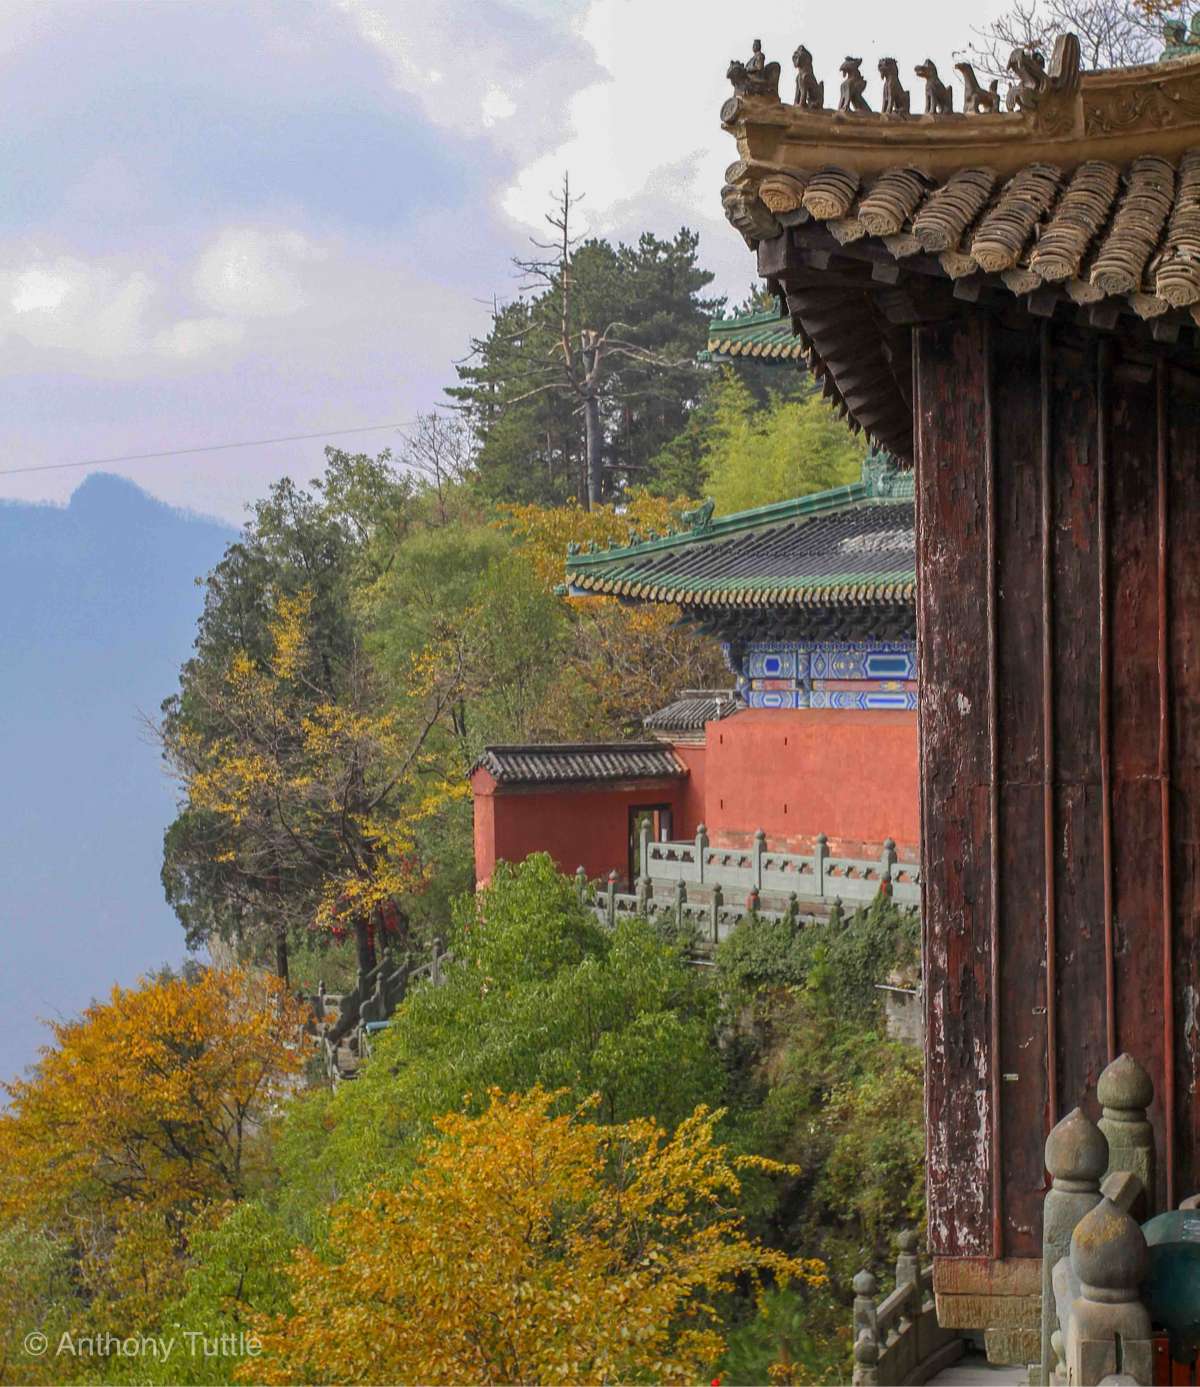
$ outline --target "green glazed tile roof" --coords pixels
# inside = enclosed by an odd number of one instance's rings
[[[707,361],[743,358],[782,363],[802,361],[804,350],[800,339],[793,335],[790,318],[772,310],[730,318],[715,318],[710,321],[707,350],[699,354],[699,360]]]
[[[759,606],[841,607],[849,605],[912,604],[915,599],[914,501],[912,476],[869,458],[861,482],[712,520],[707,506],[691,514],[689,528],[625,546],[568,553],[566,568],[571,592],[706,607]]]

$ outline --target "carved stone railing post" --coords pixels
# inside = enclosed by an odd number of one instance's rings
[[[794,929],[796,925],[799,917],[799,904],[797,892],[793,891],[789,893],[786,911],[786,918],[789,925]]]
[[[1045,1164],[1052,1178],[1051,1187],[1045,1197],[1043,1208],[1042,1308],[1041,1325],[1041,1381],[1045,1387],[1052,1381],[1055,1359],[1051,1340],[1056,1326],[1056,1301],[1053,1282],[1054,1267],[1069,1254],[1072,1234],[1079,1221],[1101,1201],[1100,1181],[1108,1161],[1108,1146],[1099,1128],[1077,1107],[1053,1128],[1046,1141]]]
[[[896,845],[892,838],[888,837],[884,841],[882,849],[880,866],[881,884],[886,883],[889,893],[892,880],[893,869],[897,860]]]
[[[898,1359],[896,1375],[902,1380],[907,1380],[919,1361],[919,1346],[917,1329],[921,1310],[920,1265],[917,1253],[918,1240],[915,1231],[903,1229],[897,1237],[898,1252],[895,1270],[897,1292],[906,1292],[906,1298],[896,1323]]]
[[[616,920],[616,901],[618,878],[615,868],[608,873],[606,906],[607,920],[610,928],[615,928]]]
[[[758,915],[760,908],[760,895],[758,887],[752,886],[747,896],[745,904],[748,914],[752,915]]]
[[[575,876],[576,888],[579,901],[581,905],[586,904],[587,890],[587,875],[584,867],[580,865],[576,869]]]
[[[708,842],[706,826],[702,823],[697,826],[695,838],[695,862],[698,884],[703,884],[705,880],[705,859]]]
[[[753,843],[752,857],[753,865],[753,887],[756,892],[761,892],[763,881],[763,859],[766,849],[766,833],[761,827],[755,833]]]
[[[651,824],[648,819],[643,819],[640,826],[639,845],[639,881],[644,880],[648,882],[650,875],[650,864]]]
[[[723,894],[719,883],[713,886],[710,911],[711,915],[711,936],[714,950],[720,941],[720,912],[723,905]]]
[[[877,1341],[869,1331],[865,1330],[857,1338],[854,1345],[854,1366],[852,1379],[853,1387],[878,1387],[879,1377],[877,1368],[879,1353]]]
[[[872,1338],[876,1338],[878,1331],[875,1296],[878,1288],[876,1278],[868,1269],[864,1268],[855,1276],[852,1284],[855,1293],[853,1308],[853,1330],[856,1343],[862,1331],[867,1330]]]
[[[813,867],[817,898],[823,898],[825,894],[825,863],[828,856],[828,842],[827,835],[822,832],[817,835],[814,846],[814,854]]]
[[[1102,1106],[1102,1115],[1098,1125],[1108,1144],[1108,1174],[1127,1171],[1137,1176],[1145,1193],[1130,1212],[1140,1221],[1150,1217],[1154,1200],[1156,1165],[1153,1129],[1145,1113],[1154,1096],[1153,1085],[1145,1069],[1127,1052],[1110,1063],[1101,1074],[1097,1086],[1097,1096]]]
[[[1147,1272],[1148,1256],[1146,1241],[1136,1221],[1106,1197],[1077,1224],[1071,1241],[1070,1270],[1079,1290],[1069,1309],[1064,1337],[1068,1387],[1095,1387],[1110,1376],[1119,1375],[1145,1387],[1154,1382],[1150,1315],[1139,1299],[1139,1287]]]
[[[682,933],[685,915],[685,908],[687,897],[686,884],[682,878],[676,881],[673,907],[676,929]]]

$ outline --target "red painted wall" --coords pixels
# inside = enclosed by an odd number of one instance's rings
[[[673,752],[689,771],[687,779],[682,782],[680,808],[673,835],[678,839],[694,837],[697,827],[705,822],[706,804],[705,796],[707,748],[704,743],[673,744]]]
[[[673,815],[672,836],[680,836],[683,819],[686,781],[675,779],[589,786],[577,784],[543,788],[504,788],[483,768],[473,773],[476,881],[480,886],[490,878],[497,861],[520,862],[533,852],[549,852],[562,872],[571,874],[582,864],[590,878],[605,877],[614,868],[624,882],[627,875],[629,810],[635,806],[670,805]]]
[[[874,856],[886,837],[893,837],[902,860],[919,860],[918,742],[916,712],[799,709],[795,710],[748,710],[708,727],[704,777],[705,823],[712,843],[731,846],[747,845],[760,826],[770,846],[808,852],[817,833],[826,832],[833,854]]]

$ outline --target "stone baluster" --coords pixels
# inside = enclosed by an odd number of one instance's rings
[[[789,925],[793,928],[797,925],[799,913],[798,896],[796,892],[792,890],[789,894],[786,910],[786,918]]]
[[[639,882],[644,881],[648,883],[650,878],[651,852],[651,823],[649,819],[643,819],[640,826],[639,845]]]
[[[877,1316],[875,1297],[877,1290],[876,1278],[869,1270],[863,1269],[854,1277],[853,1286],[855,1294],[853,1308],[854,1356],[853,1387],[874,1387],[879,1382],[877,1369],[879,1354]]]
[[[581,905],[586,904],[587,888],[587,875],[583,865],[579,865],[576,870],[575,875],[576,889],[578,898]]]
[[[1127,1052],[1110,1063],[1101,1074],[1097,1086],[1097,1097],[1102,1106],[1102,1115],[1098,1125],[1108,1144],[1108,1175],[1118,1172],[1130,1172],[1140,1179],[1144,1193],[1130,1211],[1138,1222],[1148,1218],[1154,1209],[1156,1162],[1153,1130],[1145,1112],[1154,1096],[1153,1085],[1145,1069]]]
[[[919,1362],[918,1328],[921,1310],[920,1265],[917,1253],[918,1240],[915,1231],[902,1229],[897,1238],[898,1253],[895,1270],[897,1290],[905,1289],[906,1298],[896,1323],[898,1361],[895,1366],[897,1377],[906,1381]]]
[[[883,841],[880,865],[881,889],[885,889],[887,894],[891,894],[893,872],[897,859],[895,840],[889,837]]]
[[[1056,1125],[1047,1138],[1045,1149],[1045,1165],[1053,1180],[1043,1204],[1042,1311],[1041,1324],[1041,1380],[1044,1385],[1051,1383],[1055,1360],[1051,1341],[1056,1319],[1056,1300],[1053,1282],[1054,1267],[1069,1254],[1072,1233],[1080,1220],[1101,1201],[1100,1182],[1109,1158],[1107,1142],[1098,1127],[1077,1107]]]
[[[761,827],[755,833],[753,842],[752,855],[753,885],[756,892],[761,892],[762,887],[763,859],[766,849],[766,833]]]
[[[608,875],[607,882],[607,894],[606,898],[607,920],[610,928],[615,928],[616,920],[616,899],[618,879],[618,874],[614,868]]]
[[[715,883],[712,889],[712,894],[710,911],[711,919],[711,936],[714,949],[720,943],[720,913],[723,903],[723,895],[720,883]]]
[[[674,916],[677,930],[682,931],[684,924],[686,902],[687,898],[686,884],[681,877],[675,882],[674,905]]]
[[[698,884],[703,884],[705,880],[705,860],[708,843],[707,829],[702,822],[697,828],[695,838],[695,862],[697,874],[696,880]]]
[[[814,874],[817,898],[823,898],[825,894],[825,865],[828,854],[828,840],[826,834],[822,832],[817,834],[814,846]]]
[[[759,912],[760,906],[760,894],[758,886],[752,886],[746,897],[745,905],[748,915],[756,916]]]
[[[1123,1375],[1125,1380],[1147,1387],[1153,1382],[1151,1323],[1148,1311],[1139,1299],[1139,1287],[1146,1274],[1149,1252],[1141,1230],[1133,1218],[1105,1197],[1078,1224],[1071,1239],[1070,1268],[1080,1290],[1070,1306],[1064,1335],[1068,1387],[1095,1387],[1110,1376]]]
[[[878,1387],[879,1380],[878,1371],[879,1348],[876,1338],[868,1331],[864,1330],[854,1342],[854,1364],[852,1380],[853,1387]]]

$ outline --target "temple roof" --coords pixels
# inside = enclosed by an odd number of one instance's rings
[[[501,785],[510,786],[647,779],[679,778],[687,774],[686,769],[667,747],[658,742],[640,743],[532,745],[499,745],[487,747],[471,771],[486,770]]]
[[[721,690],[687,690],[671,703],[649,715],[642,721],[646,730],[662,732],[702,732],[707,723],[722,720],[744,709],[745,705],[733,689]]]
[[[699,354],[698,359],[707,361],[737,358],[754,360],[764,363],[784,363],[803,360],[805,347],[793,334],[790,319],[776,308],[764,311],[727,318],[715,318],[710,321],[707,349]]]
[[[566,564],[572,592],[676,603],[689,607],[835,607],[883,603],[912,605],[915,591],[914,505],[912,476],[871,460],[864,468],[864,480],[835,489],[714,519],[700,517],[690,529],[623,547],[570,554]]]
[[[753,82],[730,68],[737,93],[722,108],[722,123],[737,140],[739,159],[728,169],[722,197],[727,216],[758,254],[758,271],[785,296],[805,360],[835,406],[902,461],[912,459],[912,329],[981,308],[1069,322],[1089,333],[1119,330],[1130,342],[1145,339],[1194,352],[1200,320],[1200,61],[1194,58],[1096,73],[1080,73],[1078,41],[1068,35],[1059,40],[1050,67],[1028,49],[1013,52],[1012,110],[1001,110],[1002,96],[972,83],[972,111],[909,115],[906,111],[824,110],[817,95],[808,106],[783,104],[769,83]]]

